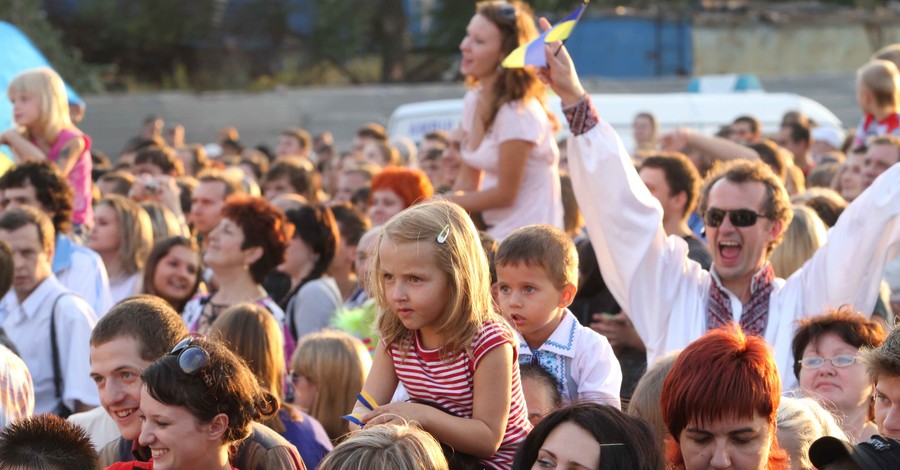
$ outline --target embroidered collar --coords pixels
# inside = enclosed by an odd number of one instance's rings
[[[751,299],[758,290],[771,282],[771,280],[767,280],[770,263],[767,261],[765,265],[752,276],[751,280],[750,289]],[[736,296],[738,295],[732,292],[724,286],[713,264],[710,268],[710,274],[716,285],[722,290]]]
[[[575,358],[575,338],[579,325],[577,318],[566,308],[564,315],[560,323],[545,343],[538,348],[539,351],[543,351],[571,358]],[[520,333],[516,332],[519,342],[519,355],[532,355],[532,351]]]

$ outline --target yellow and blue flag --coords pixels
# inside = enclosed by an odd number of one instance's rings
[[[529,65],[542,67],[547,66],[544,45],[551,42],[562,41],[568,38],[587,6],[588,1],[585,1],[580,7],[561,21],[529,43],[518,48],[511,52],[502,62],[502,66],[506,68],[520,68]]]

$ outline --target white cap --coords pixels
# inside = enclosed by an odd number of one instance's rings
[[[814,141],[819,141],[827,143],[835,149],[842,149],[846,136],[843,130],[829,125],[824,125],[813,128],[811,134]]]

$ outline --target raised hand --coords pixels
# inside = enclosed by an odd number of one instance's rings
[[[578,102],[584,95],[585,91],[581,84],[571,58],[561,41],[545,44],[545,50],[547,61],[547,67],[542,67],[537,70],[538,77],[546,84],[561,98],[564,107]],[[543,31],[549,30],[552,26],[546,18],[540,17],[539,23]]]

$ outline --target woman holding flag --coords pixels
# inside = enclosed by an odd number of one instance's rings
[[[545,87],[532,67],[525,68],[520,64],[501,64],[510,53],[534,40],[539,35],[529,6],[517,0],[508,2],[492,0],[478,3],[460,46],[462,57],[460,69],[470,87],[464,98],[463,113],[461,125],[464,137],[461,143],[462,164],[450,199],[470,212],[481,212],[489,234],[499,241],[515,229],[528,224],[548,224],[563,229],[563,216],[558,169],[559,151],[556,144],[556,132],[560,125],[547,107],[544,99]]]

